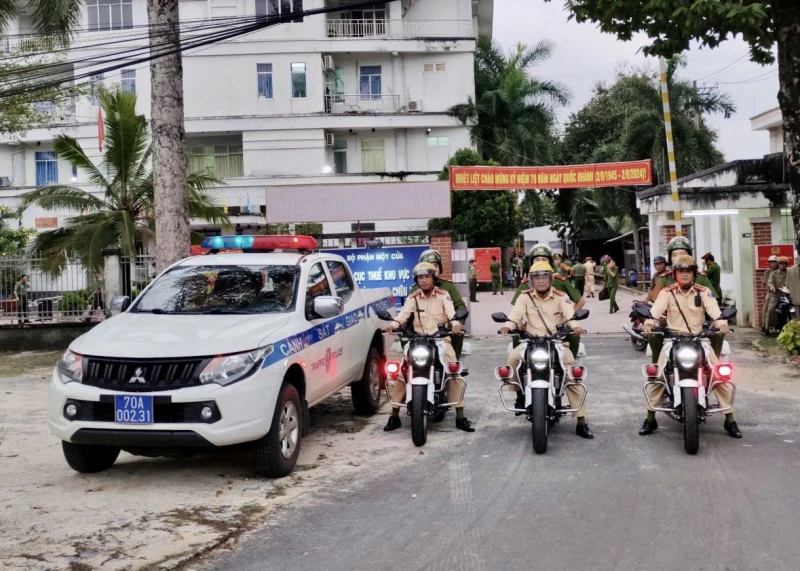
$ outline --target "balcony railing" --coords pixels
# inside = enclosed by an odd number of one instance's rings
[[[439,38],[453,38],[474,37],[473,25],[471,20],[402,20],[398,19],[366,20],[347,19],[349,20],[327,20],[327,37],[332,38]]]
[[[325,112],[335,114],[358,113],[391,113],[400,111],[401,100],[399,95],[373,95],[359,94],[353,95],[339,94],[325,95]]]
[[[59,40],[52,36],[24,35],[19,36],[0,38],[0,51],[7,53],[12,53],[26,54],[51,52],[60,47]]]

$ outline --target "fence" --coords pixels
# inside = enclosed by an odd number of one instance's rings
[[[0,325],[9,325],[22,322],[39,323],[64,321],[95,320],[104,319],[102,284],[80,262],[68,260],[62,273],[57,276],[47,273],[43,267],[43,258],[11,257],[0,257]],[[19,281],[22,275],[28,276],[25,282]]]
[[[138,295],[156,276],[156,264],[154,255],[140,255],[133,260],[127,257],[120,257],[120,272],[121,294],[135,299]]]
[[[330,38],[471,38],[475,36],[472,20],[422,20],[418,21],[395,19],[331,19],[326,21],[326,34]]]

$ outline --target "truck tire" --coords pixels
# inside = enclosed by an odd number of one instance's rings
[[[534,451],[538,454],[543,454],[547,451],[548,437],[547,407],[548,405],[548,389],[534,387],[532,397],[531,423],[532,425],[532,443]]]
[[[380,356],[375,347],[370,347],[367,357],[362,379],[351,385],[351,396],[355,412],[360,415],[373,415],[380,408],[381,392]]]
[[[62,448],[64,456],[69,466],[74,470],[80,473],[96,473],[101,472],[111,467],[115,462],[121,450],[119,447],[87,444],[79,444],[62,441]]]
[[[428,408],[427,393],[427,385],[416,385],[412,387],[412,398],[410,407],[411,417],[412,441],[417,446],[423,446],[426,442],[427,437],[428,419],[427,406]]]
[[[279,393],[270,430],[265,436],[255,442],[254,447],[254,467],[259,474],[268,477],[278,478],[286,476],[291,473],[295,466],[300,451],[302,434],[301,417],[302,406],[296,389],[292,384],[284,383]]]
[[[683,411],[683,418],[684,444],[685,450],[688,454],[693,455],[697,453],[699,449],[699,429],[698,406],[697,395],[694,388],[690,387],[685,387],[681,389],[681,399]]]

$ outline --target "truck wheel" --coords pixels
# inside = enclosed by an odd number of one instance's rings
[[[380,357],[377,350],[373,347],[370,347],[367,357],[362,379],[351,385],[351,396],[355,412],[360,415],[372,415],[380,408],[381,390]]]
[[[105,470],[111,467],[117,459],[121,449],[119,447],[98,445],[82,444],[71,443],[66,441],[62,441],[62,448],[64,456],[69,466],[74,470],[80,473],[97,473]]]
[[[255,442],[254,451],[254,463],[255,469],[258,473],[267,477],[283,477],[291,473],[296,463],[300,451],[301,439],[301,405],[300,398],[294,386],[284,382],[281,388],[277,401],[270,430],[265,436]]]

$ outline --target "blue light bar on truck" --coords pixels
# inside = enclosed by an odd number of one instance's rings
[[[230,236],[214,236],[205,238],[202,244],[202,249],[219,250],[274,250],[278,249],[285,250],[312,250],[318,247],[317,241],[312,236],[292,235],[234,235]]]

